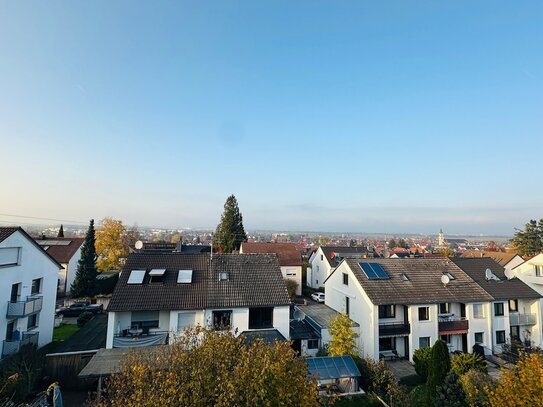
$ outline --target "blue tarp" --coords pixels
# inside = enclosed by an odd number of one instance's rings
[[[319,357],[307,358],[308,369],[311,375],[320,380],[346,378],[359,377],[361,375],[354,361],[351,356],[338,356],[336,357]]]

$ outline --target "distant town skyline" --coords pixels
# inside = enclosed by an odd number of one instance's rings
[[[305,1],[137,3],[121,1],[22,3],[5,1],[0,7],[0,147],[3,169],[0,173],[0,213],[79,221],[110,216],[131,224],[165,227],[214,227],[219,221],[226,196],[236,194],[247,229],[382,233],[432,233],[510,235],[532,218],[543,218],[541,180],[543,65],[543,2],[497,2],[487,0],[468,5],[460,2],[325,2]],[[10,220],[0,216],[0,225]]]

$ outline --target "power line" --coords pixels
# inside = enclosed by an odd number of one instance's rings
[[[89,222],[72,220],[60,219],[48,218],[29,216],[18,215],[8,214],[4,214],[0,213],[0,216],[29,219],[40,220],[52,221],[69,223],[76,224],[86,224]]]

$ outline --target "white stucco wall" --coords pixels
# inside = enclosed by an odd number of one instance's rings
[[[432,346],[439,339],[438,322],[438,316],[439,308],[438,304],[417,304],[417,305],[408,305],[408,315],[411,326],[411,332],[409,336],[409,360],[413,362],[413,354],[415,350],[419,349],[419,339],[423,337],[430,337],[430,341],[429,345]],[[419,307],[429,307],[429,320],[419,320]]]
[[[78,263],[81,257],[81,245],[79,248],[69,261],[67,271],[67,282],[66,291],[70,293],[71,286],[75,280]]]
[[[320,246],[316,253],[312,256],[311,263],[311,281],[308,281],[308,286],[315,288],[319,288],[324,286],[324,280],[327,278],[331,271],[331,267],[322,250]]]
[[[302,289],[302,267],[300,266],[282,266],[281,269],[282,274],[284,279],[289,279],[295,281],[298,285],[296,291],[296,295],[301,295]],[[288,274],[294,274],[294,276],[290,275]]]
[[[38,343],[40,347],[51,342],[53,332],[59,267],[41,250],[36,247],[25,235],[17,231],[0,243],[0,248],[21,247],[19,265],[0,267],[0,272],[2,276],[0,280],[0,339],[4,341],[9,320],[5,319],[10,298],[12,284],[21,283],[21,288],[19,300],[24,302],[31,294],[32,280],[42,278],[41,291],[38,295],[43,297],[42,307],[38,317],[38,327],[29,332],[39,332]],[[16,327],[22,335],[27,330],[28,317],[16,319]]]
[[[490,302],[481,302],[477,303],[466,303],[466,316],[469,321],[469,329],[467,339],[468,352],[472,352],[473,347],[475,344],[475,333],[479,332],[483,332],[484,343],[480,345],[485,346],[485,353],[490,353],[495,342],[494,335],[492,331],[493,310]],[[474,313],[474,304],[482,304],[484,311],[484,318],[475,318]]]

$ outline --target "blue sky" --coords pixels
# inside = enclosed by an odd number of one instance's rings
[[[247,228],[359,232],[436,232],[441,226],[449,233],[510,234],[530,218],[542,218],[541,153],[543,146],[543,3],[539,1],[490,1],[350,1],[214,1],[136,2],[128,1],[0,2],[0,155],[2,159],[0,213],[78,220],[111,216],[142,225],[215,227],[228,194],[237,195]]]

